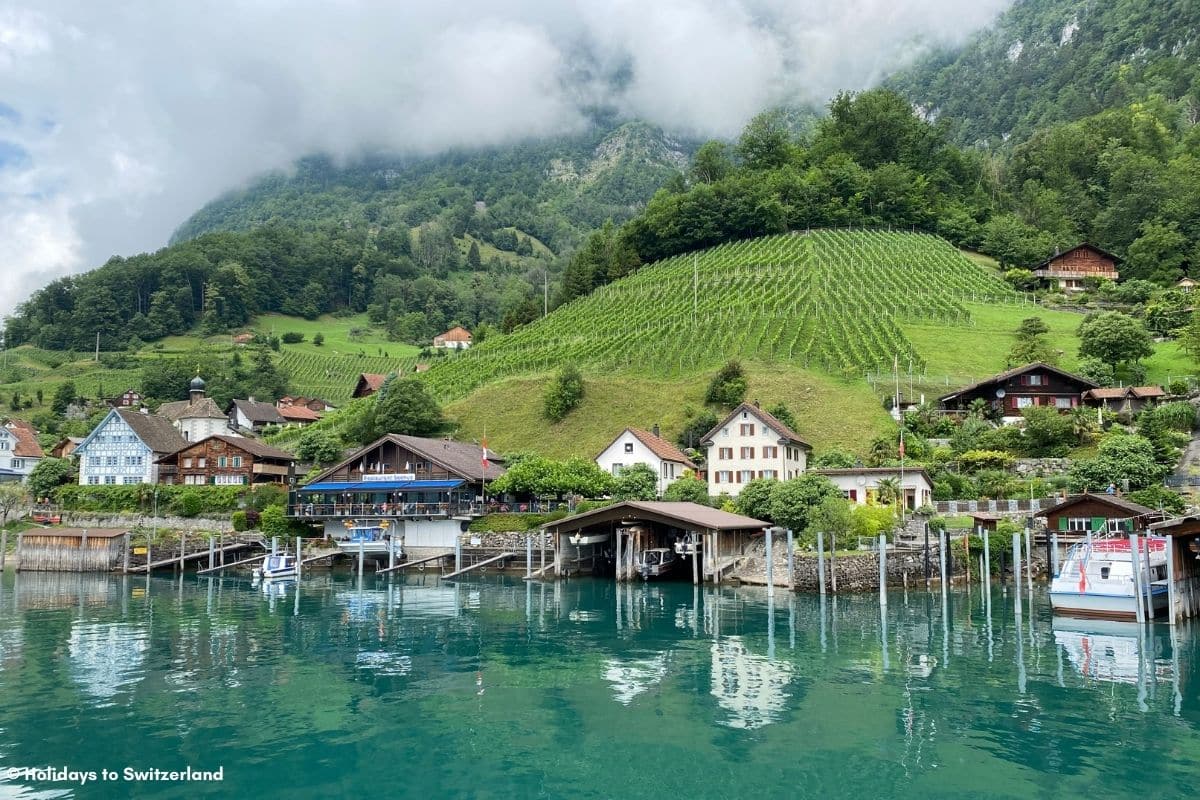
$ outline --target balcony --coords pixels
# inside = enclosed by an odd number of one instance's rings
[[[400,519],[470,517],[483,515],[484,510],[480,504],[439,502],[435,503],[406,503],[386,504],[358,503],[301,503],[289,504],[287,511],[289,517],[301,519],[362,518],[367,517]]]

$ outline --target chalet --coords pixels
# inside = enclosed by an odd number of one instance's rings
[[[471,333],[461,326],[456,326],[442,334],[438,335],[433,338],[433,347],[445,349],[466,349],[470,347],[472,343],[472,337]]]
[[[1040,264],[1033,271],[1034,275],[1065,291],[1079,291],[1084,289],[1084,279],[1095,279],[1115,281],[1120,277],[1115,265],[1121,260],[1116,256],[1090,244],[1084,243],[1061,253],[1056,254]]]
[[[75,453],[79,458],[79,484],[84,485],[127,485],[158,482],[157,459],[183,448],[187,442],[168,418],[128,409],[113,409],[76,449]]]
[[[656,424],[650,432],[635,428],[626,428],[594,459],[600,468],[614,475],[619,475],[623,469],[634,464],[646,464],[658,474],[657,493],[661,497],[668,485],[683,475],[685,470],[696,470],[696,465],[673,444],[660,436],[659,428]]]
[[[1165,518],[1163,513],[1112,494],[1085,493],[1071,496],[1059,504],[1038,512],[1035,516],[1045,519],[1048,530],[1083,535],[1087,533],[1142,533],[1152,524]]]
[[[398,518],[401,534],[409,537],[409,545],[418,539],[427,546],[453,546],[460,522],[480,513],[486,485],[505,473],[498,457],[476,445],[447,439],[433,439],[390,433],[363,448],[290,494],[288,509],[289,516],[323,521],[328,533],[338,532],[348,518]]]
[[[1099,387],[1093,382],[1042,362],[1038,362],[1012,369],[940,397],[939,404],[943,410],[965,412],[976,399],[983,399],[1007,424],[1020,421],[1022,412],[1026,407],[1049,406],[1064,412],[1080,406],[1082,392]]]
[[[106,402],[109,407],[114,408],[133,408],[140,407],[143,403],[144,398],[142,394],[132,389],[128,389],[123,393],[116,397],[108,399]]]
[[[377,393],[383,385],[388,376],[383,374],[362,373],[359,377],[351,397],[357,398],[366,397]]]
[[[902,491],[905,507],[911,510],[931,504],[933,487],[929,474],[922,467],[902,470],[896,467],[883,467],[877,468],[855,467],[845,468],[815,469],[811,473],[826,477],[837,486],[845,498],[859,505],[873,505],[878,503],[881,481],[892,481],[897,489]]]
[[[214,435],[186,446],[157,460],[159,483],[194,485],[247,485],[261,483],[286,483],[289,476],[294,474],[296,459],[289,453],[248,438],[224,435]]]
[[[1119,414],[1134,415],[1141,412],[1149,403],[1160,401],[1167,393],[1159,386],[1142,386],[1140,387],[1107,387],[1086,390],[1082,395],[1082,401],[1089,407],[1106,409]]]
[[[38,441],[37,431],[24,420],[10,419],[0,426],[0,481],[24,481],[44,456],[42,449]]]
[[[231,402],[227,410],[230,428],[258,432],[269,425],[282,426],[286,421],[274,404],[259,402],[252,397],[245,400],[236,399]]]
[[[276,407],[280,409],[287,407],[303,407],[320,414],[335,408],[325,401],[316,397],[294,396],[285,396],[276,402]]]
[[[277,410],[283,421],[284,426],[291,426],[302,427],[314,423],[320,419],[320,414],[303,405],[279,407]]]
[[[1174,288],[1185,293],[1190,293],[1199,284],[1195,279],[1185,276],[1175,283]]]
[[[700,445],[706,449],[707,456],[709,493],[715,497],[723,493],[736,497],[744,484],[756,478],[792,479],[804,472],[811,447],[785,424],[755,404],[742,403],[701,439]]]
[[[157,411],[157,415],[170,421],[186,441],[199,441],[212,435],[229,433],[231,430],[229,418],[212,399],[206,396],[206,383],[197,375],[191,382],[189,390],[189,400],[163,403]]]

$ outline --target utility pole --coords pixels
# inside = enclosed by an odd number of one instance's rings
[[[694,327],[698,322],[698,254],[694,253],[693,260],[693,321]]]
[[[94,361],[99,362],[100,342],[100,331],[96,331],[95,357]]]
[[[544,289],[544,310],[543,317],[548,316],[548,272],[547,268],[543,267]]]

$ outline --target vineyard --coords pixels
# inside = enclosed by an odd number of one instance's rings
[[[507,336],[497,336],[456,358],[433,366],[426,376],[438,395],[447,399],[464,396],[479,386],[505,376],[552,370],[567,362],[599,371],[622,371],[666,377],[711,367],[731,358],[790,364],[846,377],[861,377],[868,371],[911,361],[919,371],[924,361],[897,323],[918,320],[953,327],[969,327],[974,322],[964,303],[1019,304],[1026,298],[1010,289],[998,275],[970,261],[943,239],[924,234],[890,232],[822,231],[809,234],[796,233],[730,243],[642,267],[636,274],[600,289]]]
[[[276,363],[289,374],[289,383],[298,394],[319,397],[339,405],[349,400],[360,373],[397,374],[413,372],[417,361],[416,357],[402,358],[350,355],[325,355],[285,350]]]

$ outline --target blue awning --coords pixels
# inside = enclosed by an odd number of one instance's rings
[[[464,485],[465,481],[459,479],[449,480],[378,481],[342,482],[321,482],[299,487],[298,492],[415,492],[431,490],[451,490]]]

